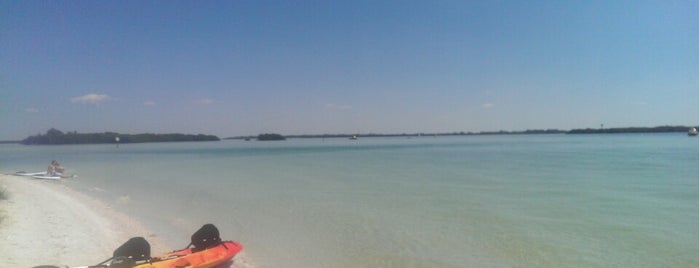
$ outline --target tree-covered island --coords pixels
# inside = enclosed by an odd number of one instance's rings
[[[250,136],[229,137],[225,139],[242,139],[249,140],[255,138],[260,141],[284,140],[288,138],[342,138],[355,136],[368,137],[398,137],[441,136],[484,135],[510,135],[533,134],[607,134],[630,133],[656,133],[687,132],[690,127],[686,126],[658,126],[655,127],[598,128],[574,129],[568,131],[555,129],[539,129],[520,131],[503,131],[462,132],[440,133],[417,133],[383,134],[370,133],[364,134],[332,134],[310,135],[292,135],[284,136],[279,134],[269,133],[261,134],[256,137]],[[18,142],[27,145],[49,145],[72,144],[93,144],[126,143],[171,142],[202,141],[219,141],[218,136],[199,134],[195,135],[175,133],[167,134],[121,134],[113,132],[93,133],[65,132],[52,128],[45,133],[28,137]],[[17,143],[17,141],[4,141],[0,143]]]
[[[260,141],[273,141],[283,140],[287,139],[283,136],[279,134],[271,133],[265,133],[267,134],[262,134],[258,135],[257,140]]]
[[[521,131],[508,131],[504,130],[496,131],[466,132],[428,133],[404,133],[384,134],[376,133],[354,134],[317,134],[287,135],[283,136],[278,134],[261,134],[257,136],[257,140],[281,140],[285,138],[290,138],[294,139],[301,138],[347,138],[355,136],[362,137],[394,137],[449,136],[464,136],[487,135],[529,135],[552,134],[610,134],[633,133],[657,133],[686,132],[692,127],[686,126],[658,126],[654,127],[633,127],[611,128],[592,128],[567,130],[551,129],[532,129]],[[238,136],[234,137],[227,137],[226,140],[237,139],[241,139],[248,140],[255,139],[255,136]]]
[[[637,127],[615,128],[598,128],[594,129],[590,128],[584,129],[574,129],[567,132],[567,134],[610,134],[633,133],[659,133],[682,132],[686,132],[691,128],[687,126],[657,126],[655,127]]]
[[[217,136],[200,134],[195,135],[174,133],[168,134],[153,134],[149,133],[141,134],[121,134],[113,132],[95,133],[85,133],[69,132],[65,133],[57,129],[51,128],[44,134],[39,134],[34,136],[30,136],[21,141],[21,144],[30,145],[51,145],[74,144],[93,144],[126,143],[170,142],[199,141],[217,141],[221,140]]]

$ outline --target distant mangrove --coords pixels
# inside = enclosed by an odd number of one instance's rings
[[[284,136],[277,134],[262,134],[257,136],[258,140],[264,135],[263,140],[268,137],[265,135],[277,135],[283,138],[281,139],[291,138],[298,139],[311,138],[350,138],[355,136],[358,137],[404,137],[451,136],[474,135],[506,135],[529,134],[563,134],[568,132],[563,130],[553,129],[532,129],[534,130],[516,131],[505,131],[503,130],[499,131],[479,132],[461,132],[439,133],[402,133],[384,134],[376,133],[354,134],[314,134],[288,135]],[[240,139],[249,140],[255,137],[253,136],[237,136],[233,137],[228,137],[223,139],[229,140]]]
[[[260,141],[273,141],[283,140],[287,139],[283,136],[279,134],[269,133],[265,133],[267,134],[262,134],[258,135],[257,140]]]
[[[332,134],[312,134],[290,135],[283,136],[278,134],[262,134],[257,137],[258,140],[276,140],[290,138],[290,139],[305,138],[349,138],[354,136],[361,137],[404,137],[408,138],[415,137],[459,136],[494,135],[528,135],[551,134],[606,134],[629,133],[658,133],[687,132],[690,126],[657,126],[655,127],[633,127],[611,128],[592,128],[567,130],[553,129],[531,129],[520,131],[498,130],[500,131],[460,132],[424,133],[391,133],[387,134],[375,133],[368,133],[360,134],[354,133]],[[224,139],[239,139],[250,140],[256,138],[253,136],[237,136],[235,137],[228,137]]]
[[[567,132],[567,134],[606,134],[629,133],[658,133],[681,132],[687,132],[690,127],[686,126],[658,126],[656,127],[637,127],[615,128],[598,128],[594,129],[590,128],[584,129],[574,129]]]
[[[121,134],[113,132],[95,133],[85,133],[69,132],[65,133],[57,129],[51,128],[44,134],[39,134],[34,136],[30,136],[21,141],[21,144],[30,145],[51,145],[74,144],[92,144],[119,143],[138,143],[161,142],[211,141],[217,141],[221,140],[217,136],[200,134],[195,135],[174,133],[170,134],[153,134],[149,133],[141,134]]]

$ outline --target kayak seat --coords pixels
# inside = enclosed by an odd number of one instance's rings
[[[150,253],[150,244],[142,237],[133,237],[114,251],[113,256],[114,261],[134,263],[140,261],[148,260],[151,258]]]
[[[205,224],[191,236],[191,245],[193,246],[192,251],[194,253],[220,244],[221,240],[219,232],[217,228],[212,224]]]

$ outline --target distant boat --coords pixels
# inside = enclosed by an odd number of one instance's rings
[[[688,135],[691,136],[697,136],[698,132],[696,128],[690,128],[688,132]]]
[[[354,135],[349,138],[351,140],[357,140],[358,139],[357,135]]]

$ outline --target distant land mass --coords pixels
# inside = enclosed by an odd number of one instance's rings
[[[687,132],[692,126],[657,126],[655,127],[635,127],[613,128],[591,128],[566,130],[550,129],[537,129],[521,131],[507,131],[503,130],[497,131],[465,132],[433,133],[410,133],[388,134],[369,133],[365,134],[317,134],[289,135],[283,136],[279,134],[268,133],[255,136],[238,136],[225,138],[226,140],[237,139],[251,140],[256,139],[261,141],[272,140],[284,140],[288,138],[342,138],[363,137],[409,137],[432,136],[453,136],[476,135],[516,135],[539,134],[611,134],[634,133],[658,133]],[[0,141],[0,144],[17,143],[28,145],[88,144],[116,143],[116,138],[119,137],[119,143],[177,142],[190,141],[219,141],[218,136],[199,134],[195,135],[174,133],[168,134],[121,134],[113,132],[95,133],[85,133],[69,132],[65,133],[52,127],[46,133],[28,137],[20,141]]]
[[[366,134],[314,134],[292,135],[286,135],[285,138],[351,138],[355,136],[366,137],[407,137],[430,136],[447,136],[470,135],[493,135],[516,134],[562,134],[567,132],[567,131],[552,129],[548,129],[546,130],[537,130],[515,131],[504,131],[504,130],[493,132],[461,132],[439,133],[411,133],[389,134],[368,133]],[[242,139],[247,140],[254,139],[254,136],[237,136],[233,137],[223,138],[227,140],[236,139]]]
[[[257,140],[260,141],[273,141],[283,140],[287,139],[283,136],[279,134],[273,133],[265,133],[267,134],[262,134],[258,135]]]
[[[574,129],[567,132],[567,134],[606,134],[629,133],[656,133],[679,132],[687,132],[692,127],[684,126],[658,126],[656,127],[638,127],[616,128],[605,128],[593,129],[589,128],[585,129]]]
[[[137,143],[160,142],[174,142],[197,141],[217,141],[221,140],[217,136],[200,134],[196,135],[182,134],[177,133],[169,134],[121,134],[113,132],[95,133],[84,133],[70,132],[64,133],[58,129],[51,128],[44,134],[39,134],[34,136],[30,136],[21,141],[20,144],[31,145],[51,145],[74,144],[89,144],[122,143]]]
[[[686,132],[692,127],[686,126],[658,126],[656,127],[636,127],[614,128],[602,128],[594,129],[590,128],[582,129],[563,130],[553,129],[538,129],[519,131],[507,131],[503,130],[497,131],[465,132],[431,133],[410,133],[388,134],[366,133],[368,134],[315,134],[289,135],[283,136],[287,138],[350,138],[354,136],[361,137],[409,137],[432,136],[491,135],[512,135],[545,134],[610,134],[633,133],[656,133],[679,132]],[[224,138],[226,140],[241,139],[248,140],[255,139],[255,136],[237,136]]]

